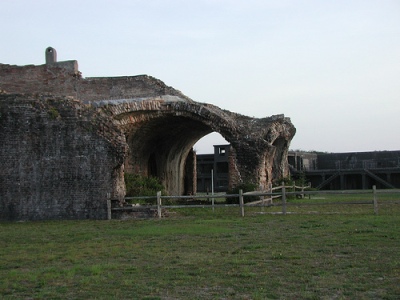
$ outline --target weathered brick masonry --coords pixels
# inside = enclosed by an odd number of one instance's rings
[[[6,220],[69,219],[82,219],[86,218],[103,219],[107,217],[107,193],[111,193],[115,197],[124,197],[124,183],[120,182],[123,162],[126,149],[123,136],[120,130],[107,120],[84,107],[80,102],[69,98],[39,96],[35,97],[24,95],[3,95],[0,104],[0,159],[1,163],[0,176],[0,219]]]
[[[152,97],[164,95],[178,96],[183,99],[190,101],[190,99],[178,91],[165,85],[162,81],[147,75],[111,77],[82,78],[81,74],[78,70],[78,64],[76,60],[36,66],[34,65],[20,66],[0,64],[0,89],[13,93],[40,94],[49,94],[61,96],[71,96],[84,102],[115,99],[128,99]]]
[[[170,194],[196,193],[195,158],[192,148],[198,139],[213,131],[219,132],[233,146],[230,155],[230,188],[242,182],[252,182],[263,188],[274,180],[288,175],[287,155],[290,142],[296,131],[288,118],[281,115],[259,119],[248,117],[221,109],[213,105],[196,102],[157,79],[146,75],[126,77],[96,78],[82,78],[76,61],[56,62],[55,49],[49,48],[45,50],[47,64],[38,66],[16,66],[0,64],[0,169],[0,219],[75,219],[90,218],[103,219],[107,217],[106,196],[123,201],[125,190],[123,178],[124,171],[156,176],[161,180]]]

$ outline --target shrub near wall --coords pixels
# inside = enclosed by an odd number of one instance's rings
[[[256,191],[257,187],[255,184],[251,183],[243,183],[228,191],[227,194],[238,194],[241,189],[243,193],[249,192]],[[259,200],[259,196],[248,196],[243,198],[245,204],[246,203],[254,201]],[[229,204],[239,204],[239,199],[236,197],[230,198],[230,197],[226,199],[226,203]]]
[[[107,195],[123,197],[123,179],[120,171],[125,149],[123,137],[108,121],[94,111],[71,98],[37,97],[22,95],[11,95],[1,94],[0,99],[0,160],[2,165],[0,172],[0,219],[5,220],[73,219],[107,219]]]
[[[129,197],[152,196],[153,198],[159,190],[165,195],[165,189],[160,182],[158,178],[152,177],[146,177],[136,174],[126,173],[124,174],[126,189],[126,196]],[[130,202],[136,203],[139,202],[143,204],[156,204],[156,198],[152,199],[134,199]]]

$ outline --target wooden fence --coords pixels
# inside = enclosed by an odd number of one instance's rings
[[[375,214],[379,213],[378,202],[378,194],[389,193],[399,193],[400,198],[400,189],[391,189],[377,190],[375,185],[372,190],[327,190],[323,191],[317,190],[308,190],[310,186],[298,186],[294,185],[288,186],[283,183],[277,187],[272,188],[268,191],[264,192],[257,191],[244,193],[241,189],[238,194],[220,194],[202,195],[180,196],[163,196],[159,191],[156,196],[144,197],[127,197],[126,200],[143,199],[156,199],[157,207],[157,217],[162,218],[162,209],[198,208],[205,208],[209,207],[213,210],[218,207],[238,207],[242,217],[245,217],[245,207],[263,207],[282,206],[281,213],[287,215],[287,207],[291,205],[301,206],[312,205],[339,205],[368,204],[372,206]],[[347,195],[351,194],[356,195],[367,194],[371,195],[371,200],[341,201],[307,202],[307,199],[301,202],[291,203],[287,201],[288,196],[304,199],[311,198],[311,195],[320,195],[325,194]],[[197,204],[175,205],[171,204],[167,205],[162,204],[163,200],[168,200],[169,203],[172,200],[195,200],[206,199],[212,204]],[[238,204],[228,204],[214,203],[217,198],[238,198]],[[247,197],[259,197],[259,200],[245,203],[244,199]],[[114,208],[114,210],[128,210],[131,208]],[[400,205],[400,200],[392,201],[393,202]],[[280,202],[274,202],[276,198],[280,198]]]

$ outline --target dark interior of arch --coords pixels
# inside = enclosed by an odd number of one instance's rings
[[[193,175],[187,170],[193,170],[189,164],[194,164],[192,149],[193,146],[199,139],[214,131],[209,126],[191,118],[180,116],[166,115],[164,116],[158,116],[134,125],[127,131],[127,140],[129,147],[128,156],[125,162],[125,171],[148,176],[153,176],[160,179],[169,194],[185,194],[190,193],[190,180],[193,180]]]

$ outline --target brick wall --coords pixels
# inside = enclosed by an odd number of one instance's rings
[[[68,61],[45,65],[34,66],[36,65],[19,66],[0,64],[0,90],[4,90],[11,93],[32,93],[49,94],[61,96],[71,96],[86,102],[98,100],[150,97],[164,95],[178,96],[188,100],[190,99],[171,87],[166,86],[162,81],[147,75],[115,77],[82,78],[81,74],[77,69],[77,61]]]
[[[111,192],[112,198],[122,200],[124,193],[123,171],[124,159],[126,168],[145,175],[148,171],[149,155],[154,154],[158,159],[158,174],[170,194],[179,194],[196,190],[196,182],[193,177],[195,162],[186,165],[186,178],[182,161],[187,158],[188,147],[199,138],[212,131],[220,132],[233,147],[229,160],[229,186],[251,182],[265,186],[275,178],[282,178],[287,170],[286,154],[289,143],[296,131],[290,120],[282,115],[256,119],[223,110],[213,105],[195,102],[171,87],[166,86],[162,81],[146,75],[124,77],[82,78],[75,60],[36,66],[16,66],[0,64],[0,157],[3,167],[0,171],[0,219],[9,219],[106,218],[106,196]],[[122,130],[126,131],[130,151],[127,156],[127,145]],[[100,101],[112,99],[126,99],[122,101]],[[139,101],[143,97],[148,101]]]
[[[124,196],[124,188],[121,168],[126,150],[123,134],[106,119],[72,99],[51,97],[35,97],[23,95],[14,95],[0,94],[0,159],[1,163],[0,176],[0,220],[74,219],[107,219],[107,193],[116,198]]]

